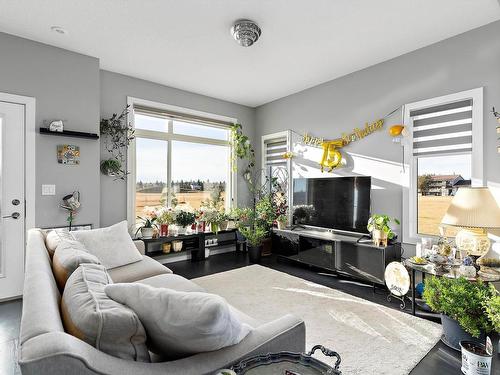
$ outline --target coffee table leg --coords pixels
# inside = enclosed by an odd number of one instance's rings
[[[412,268],[411,286],[412,290],[412,315],[416,316],[415,309],[415,269]]]

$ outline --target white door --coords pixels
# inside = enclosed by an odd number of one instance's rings
[[[16,104],[0,101],[0,212],[1,216],[0,227],[0,300],[11,298],[22,295],[24,272],[25,226],[25,114],[25,105]]]

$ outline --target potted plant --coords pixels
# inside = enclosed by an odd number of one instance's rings
[[[392,229],[389,225],[392,220],[399,225],[400,223],[398,219],[390,217],[386,215],[373,214],[369,219],[367,227],[368,231],[372,234],[373,241],[375,245],[380,246],[387,246],[387,241],[395,237],[395,234]]]
[[[156,216],[152,215],[149,216],[151,217],[142,217],[138,216],[136,217],[142,221],[142,225],[138,228],[135,234],[136,237],[138,233],[140,231],[143,239],[150,239],[152,238],[154,233],[154,229],[158,227],[157,226],[155,222],[156,220]]]
[[[171,208],[165,207],[160,207],[156,212],[157,222],[160,226],[160,236],[164,237],[169,235],[168,234],[168,227],[175,222],[175,216],[174,212]]]
[[[243,226],[239,227],[239,231],[246,237],[247,243],[249,259],[251,263],[260,263],[262,254],[263,242],[267,235],[266,229],[258,225],[253,226]]]
[[[175,215],[175,222],[178,226],[179,227],[178,234],[186,234],[187,228],[188,227],[192,225],[196,220],[196,216],[194,213],[182,210],[179,210]]]
[[[481,281],[471,282],[463,277],[455,279],[443,277],[433,277],[426,279],[422,298],[433,311],[441,314],[441,319],[445,344],[460,351],[459,341],[477,341],[484,342],[485,335],[500,327],[495,327],[499,320],[498,293],[494,287]]]
[[[120,161],[114,158],[109,158],[111,159],[103,160],[100,165],[100,169],[102,174],[108,176],[117,176],[121,174],[119,173],[123,173],[122,169],[122,165]]]
[[[286,228],[287,223],[288,219],[287,215],[285,214],[280,214],[276,219],[277,224],[277,228],[281,230]]]

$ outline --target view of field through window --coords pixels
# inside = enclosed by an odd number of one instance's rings
[[[171,161],[170,206],[174,207],[180,205],[194,209],[198,209],[206,201],[219,197],[224,203],[228,198],[226,192],[228,186],[230,149],[228,145],[218,145],[172,140],[170,144],[171,150]],[[168,204],[168,152],[169,142],[165,140],[145,138],[137,135],[136,140],[136,216],[145,216],[145,207],[157,207]],[[205,126],[186,123],[174,122],[173,131],[188,135],[195,135],[193,131],[197,131],[197,136],[223,140],[227,140],[228,130],[215,129]],[[136,127],[149,130],[167,131],[168,127],[164,124],[163,120],[142,115],[136,118]]]
[[[418,199],[417,203],[418,217],[418,233],[425,235],[439,235],[439,228],[441,220],[446,212],[448,207],[458,188],[471,186],[471,154],[460,154],[453,155],[418,157]],[[455,236],[458,230],[449,226],[446,230],[446,235],[451,237]]]

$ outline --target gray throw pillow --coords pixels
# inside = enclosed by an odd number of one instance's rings
[[[104,266],[95,264],[81,264],[72,274],[67,281],[61,303],[61,313],[65,329],[69,333],[93,346],[99,350],[116,357],[128,360],[144,362],[150,362],[149,353],[146,344],[146,336],[144,328],[136,313],[129,308],[109,298],[104,292],[104,287],[112,282]]]
[[[57,229],[53,229],[48,231],[45,237],[45,241],[46,247],[50,257],[53,257],[55,251],[59,243],[63,240],[73,240],[75,239],[69,230],[64,228],[59,228]]]
[[[222,297],[213,294],[198,292],[180,292],[165,288],[155,288],[148,285],[136,283],[111,284],[105,287],[105,293],[111,298],[133,309],[138,315],[145,327],[148,335],[148,343],[151,351],[171,359],[176,359],[198,353],[217,350],[238,343],[249,334],[252,329],[249,325],[242,323],[237,315]]]
[[[53,258],[52,267],[54,276],[61,292],[64,288],[67,280],[72,273],[83,263],[100,264],[99,260],[93,255],[87,252],[87,251],[83,245],[77,241],[73,240],[62,240],[57,246]]]

